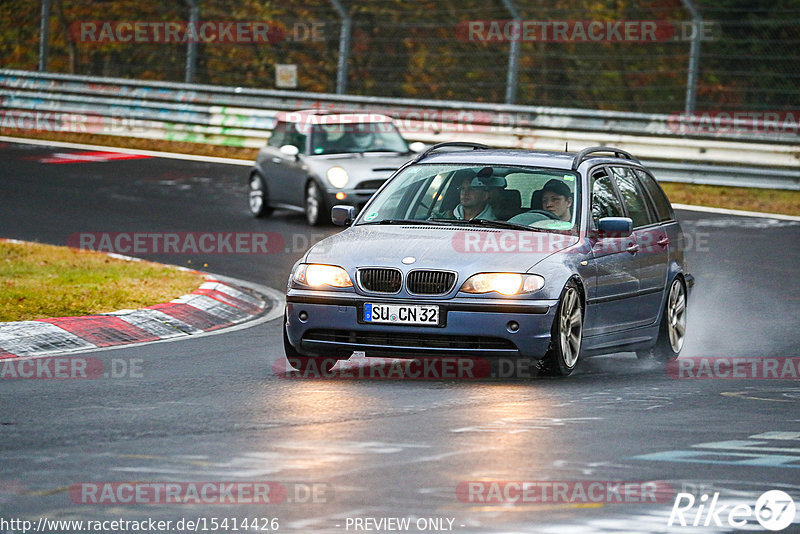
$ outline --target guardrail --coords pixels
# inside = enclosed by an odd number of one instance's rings
[[[544,107],[338,95],[81,76],[0,69],[0,106],[3,110],[1,126],[28,128],[37,118],[46,124],[37,127],[137,137],[260,148],[269,136],[278,112],[309,108],[343,111],[379,112],[393,116],[406,138],[430,143],[451,140],[469,140],[497,146],[550,150],[579,149],[594,145],[614,145],[647,160],[660,180],[800,190],[800,135],[787,131],[769,133],[737,130],[732,122],[728,130],[723,120],[716,132],[692,130],[692,123],[677,116]],[[688,124],[690,133],[681,132]]]

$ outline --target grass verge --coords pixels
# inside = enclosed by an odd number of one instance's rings
[[[55,317],[81,316],[126,309],[134,309],[169,301],[177,297],[195,291],[204,280],[203,276],[197,273],[178,270],[147,262],[134,262],[112,258],[102,253],[34,243],[12,243],[0,241],[0,321],[16,321]]]
[[[794,191],[717,186],[661,182],[671,202],[704,206],[793,215],[800,215],[800,191]],[[109,146],[222,157],[255,161],[258,149],[189,142],[166,141],[97,134],[22,131],[6,128],[0,130],[0,135],[4,135]]]
[[[660,182],[671,202],[677,203],[751,211],[783,214],[790,215],[800,215],[800,191],[781,190],[720,186]]]

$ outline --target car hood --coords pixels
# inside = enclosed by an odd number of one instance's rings
[[[554,253],[578,242],[577,236],[541,232],[494,229],[474,229],[461,226],[377,225],[362,225],[349,228],[318,243],[308,251],[305,261],[309,263],[322,263],[338,265],[350,270],[356,267],[373,266],[390,266],[405,269],[421,269],[430,268],[450,270],[461,272],[524,272]],[[416,260],[410,265],[403,264],[402,259],[412,256]]]
[[[387,178],[396,170],[415,156],[411,154],[383,153],[373,153],[357,154],[344,154],[313,156],[307,158],[307,164],[320,175],[324,176],[328,169],[335,166],[343,167],[353,179],[359,180],[371,177],[382,178]]]

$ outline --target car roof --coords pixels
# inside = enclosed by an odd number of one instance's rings
[[[494,149],[489,147],[473,150],[456,149],[452,150],[432,151],[417,158],[416,163],[461,164],[484,164],[541,167],[571,170],[579,157],[581,163],[588,161],[598,164],[604,163],[641,165],[636,159],[623,157],[591,155],[595,153],[618,150],[608,147],[603,147],[603,151],[598,150],[599,146],[579,152],[541,151],[521,149]]]
[[[394,120],[389,116],[378,113],[365,111],[363,112],[333,113],[322,110],[308,109],[289,112],[279,112],[275,118],[280,121],[293,123],[316,124],[345,124],[376,123],[390,123]]]

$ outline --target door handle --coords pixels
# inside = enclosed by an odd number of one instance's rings
[[[639,251],[639,247],[638,244],[634,243],[629,243],[626,249],[626,251],[630,253],[631,254],[635,254]]]
[[[278,157],[274,157],[271,159],[273,163],[280,164],[284,163],[283,162],[283,159]]]
[[[658,241],[657,242],[658,245],[664,247],[666,247],[670,242],[669,238],[666,236],[664,236]]]

